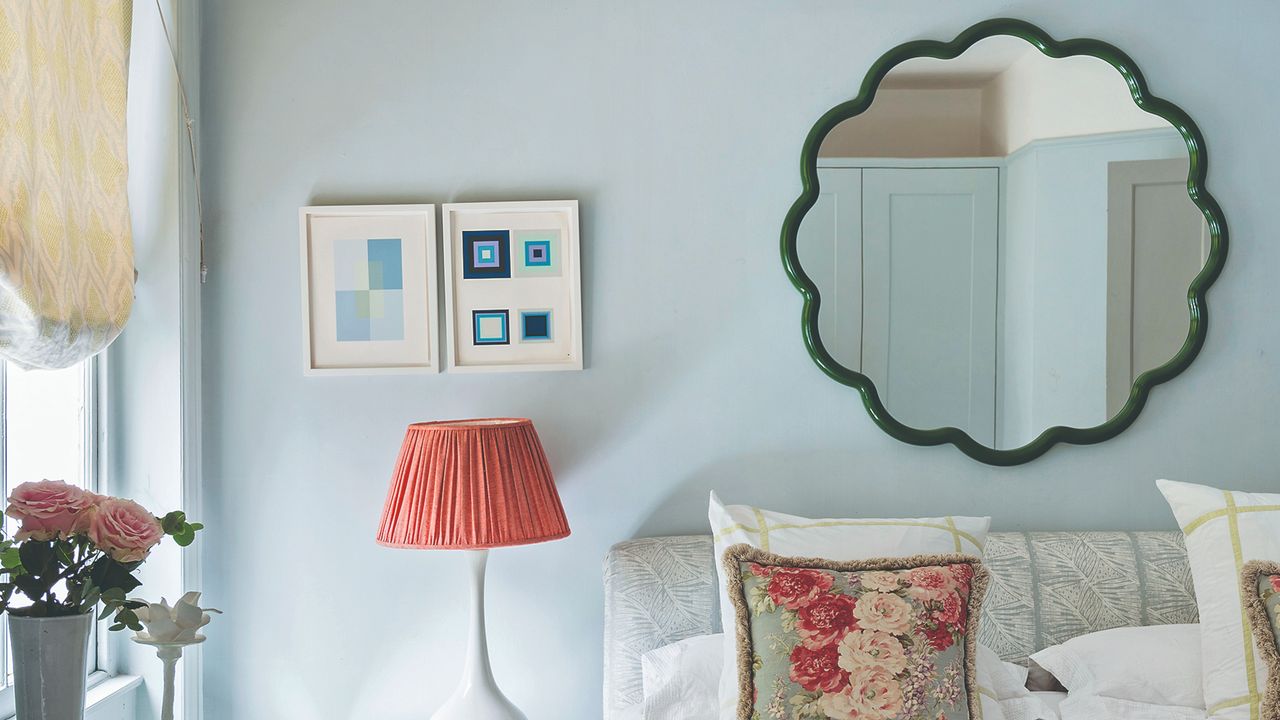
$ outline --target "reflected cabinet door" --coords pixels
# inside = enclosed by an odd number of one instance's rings
[[[883,401],[901,421],[915,427],[961,427],[982,444],[994,444],[995,423],[996,323],[999,171],[994,168],[908,168],[863,170],[864,302],[862,357],[863,373],[875,383]]]

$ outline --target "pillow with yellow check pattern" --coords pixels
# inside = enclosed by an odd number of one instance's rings
[[[1254,640],[1254,630],[1240,582],[1247,560],[1280,562],[1280,495],[1224,490],[1193,484],[1158,479],[1157,483],[1183,532],[1193,578],[1201,625],[1202,675],[1207,715],[1211,720],[1271,720],[1277,716],[1264,714],[1264,697],[1267,681],[1266,662]]]

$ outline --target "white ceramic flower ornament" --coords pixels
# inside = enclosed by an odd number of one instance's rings
[[[220,613],[218,609],[198,607],[200,592],[189,592],[183,595],[171,608],[163,597],[159,603],[152,603],[135,611],[139,620],[146,629],[136,633],[136,639],[141,642],[152,644],[162,643],[189,644],[203,641],[204,637],[195,632],[212,621],[209,613]]]

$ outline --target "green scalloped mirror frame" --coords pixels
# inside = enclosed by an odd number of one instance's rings
[[[1221,272],[1227,254],[1228,234],[1222,209],[1206,189],[1207,151],[1201,131],[1184,111],[1167,100],[1152,95],[1138,67],[1128,55],[1108,43],[1091,39],[1055,40],[1038,27],[1021,20],[1003,18],[984,21],[965,30],[950,42],[921,40],[909,42],[892,49],[877,60],[866,75],[858,95],[826,112],[811,129],[803,146],[801,161],[802,193],[791,206],[783,224],[781,250],[784,267],[793,285],[803,297],[802,330],[807,350],[818,367],[837,382],[858,390],[872,419],[893,438],[915,445],[928,446],[952,443],[969,457],[990,465],[1005,466],[1021,464],[1037,458],[1059,442],[1081,445],[1099,443],[1118,435],[1136,419],[1154,386],[1172,379],[1190,365],[1205,342],[1208,321],[1205,293]],[[1167,120],[1184,138],[1190,158],[1188,190],[1191,199],[1205,216],[1210,236],[1210,249],[1203,268],[1190,284],[1187,296],[1190,319],[1189,332],[1180,350],[1168,363],[1142,374],[1135,380],[1126,403],[1118,413],[1103,424],[1088,428],[1052,426],[1021,448],[1002,450],[984,446],[956,427],[923,430],[907,426],[890,416],[870,378],[841,364],[825,348],[818,332],[820,296],[817,286],[801,267],[796,243],[801,222],[818,197],[817,159],[821,143],[836,125],[869,109],[880,83],[892,68],[908,59],[924,57],[948,60],[956,57],[982,39],[1002,35],[1022,38],[1053,59],[1081,55],[1096,57],[1115,67],[1125,79],[1135,103],[1143,110]]]

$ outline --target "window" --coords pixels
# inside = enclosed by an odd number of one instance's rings
[[[0,360],[0,489],[6,499],[11,489],[22,482],[45,479],[60,480],[91,490],[99,489],[98,454],[98,361],[91,359],[67,369],[54,371],[25,371]],[[4,672],[0,677],[0,687],[8,688],[12,681],[12,663],[7,635],[7,623],[0,622],[0,649]],[[5,707],[12,714],[11,691],[6,689],[0,695],[0,717],[5,717]],[[16,521],[5,518],[5,531],[10,537],[17,529]],[[99,654],[93,649],[90,654],[91,660]],[[90,670],[96,670],[96,662],[91,661]]]

